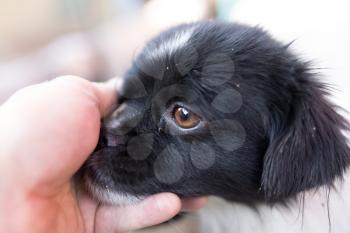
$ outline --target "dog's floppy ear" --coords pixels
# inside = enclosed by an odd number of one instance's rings
[[[291,91],[293,96],[286,118],[272,116],[269,124],[278,124],[276,131],[276,125],[270,137],[270,142],[264,158],[261,182],[261,188],[264,193],[267,201],[276,201],[305,190],[323,185],[331,185],[334,179],[341,176],[350,163],[350,152],[348,143],[342,131],[347,130],[349,126],[342,116],[337,113],[334,106],[326,99],[327,91],[324,85],[315,80],[311,77],[307,77],[298,80],[296,90]]]

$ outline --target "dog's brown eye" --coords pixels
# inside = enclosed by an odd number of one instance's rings
[[[195,114],[183,107],[177,107],[174,112],[174,116],[176,123],[177,124],[181,127],[186,129],[195,127],[200,121],[200,118]]]

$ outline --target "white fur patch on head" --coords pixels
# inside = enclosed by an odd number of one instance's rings
[[[122,206],[125,205],[130,205],[138,203],[141,201],[147,197],[141,196],[135,196],[130,194],[119,192],[113,191],[107,186],[105,186],[105,188],[98,187],[92,183],[90,179],[85,179],[85,185],[87,188],[89,193],[97,200],[103,203],[114,205]]]
[[[177,31],[175,34],[166,40],[164,40],[158,45],[155,46],[157,47],[153,49],[149,55],[152,58],[161,58],[167,55],[171,55],[177,50],[183,48],[192,36],[194,31],[197,28],[194,26],[192,27]]]
[[[155,40],[150,41],[138,56],[138,59],[136,59],[136,64],[137,68],[148,75],[152,77],[160,80],[163,78],[164,74],[169,68],[166,58],[176,55],[176,52],[179,51],[180,59],[179,64],[175,64],[181,73],[185,73],[189,70],[182,58],[191,60],[195,60],[196,49],[190,46],[187,46],[197,27],[196,25],[192,26],[189,26],[171,31],[159,38]],[[185,51],[185,54],[181,53],[181,52]],[[176,60],[176,57],[173,58]]]

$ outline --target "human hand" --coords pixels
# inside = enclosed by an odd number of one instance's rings
[[[66,233],[75,232],[97,233],[112,232],[124,232],[158,224],[171,218],[183,209],[197,209],[204,205],[206,198],[199,198],[180,200],[175,194],[165,193],[154,195],[135,205],[121,207],[101,205],[85,195],[77,195],[72,184],[72,177],[96,146],[99,135],[101,117],[108,112],[117,97],[115,89],[109,85],[92,83],[77,77],[62,77],[52,81],[24,88],[16,93],[0,107],[0,232],[15,233],[62,232]]]

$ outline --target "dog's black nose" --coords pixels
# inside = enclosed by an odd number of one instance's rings
[[[109,132],[116,135],[125,135],[135,128],[143,117],[143,114],[142,107],[138,106],[139,105],[131,104],[124,103],[119,106],[117,110],[111,114],[111,115],[103,120],[103,126],[107,132]]]
[[[103,120],[100,133],[99,148],[106,147],[115,147],[122,144],[125,144],[125,139],[128,133],[135,128],[142,117],[142,113],[137,106],[132,106],[124,103],[119,106],[117,110],[108,117]]]

